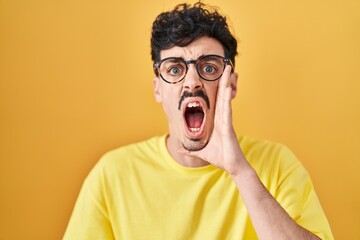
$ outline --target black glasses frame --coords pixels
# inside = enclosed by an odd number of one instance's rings
[[[194,64],[198,75],[200,76],[200,78],[206,81],[215,81],[219,79],[223,74],[223,72],[222,73],[218,78],[211,80],[204,78],[200,73],[198,69],[198,62],[205,58],[212,57],[217,57],[222,59],[225,64],[223,70],[224,71],[227,65],[231,65],[233,69],[233,65],[230,58],[226,58],[218,55],[212,54],[208,55],[204,55],[195,60],[190,60],[186,61],[186,60],[180,57],[171,57],[165,58],[156,63],[153,64],[154,70],[156,74],[156,75],[160,75],[161,79],[170,84],[175,84],[181,82],[185,77],[187,73],[189,68],[188,65],[190,64]],[[165,61],[169,59],[173,59],[178,60],[184,63],[186,67],[184,76],[179,80],[175,82],[171,82],[165,79],[162,75],[160,71],[160,65]]]

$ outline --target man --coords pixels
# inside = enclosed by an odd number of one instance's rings
[[[308,174],[293,154],[285,146],[264,141],[258,141],[243,137],[238,138],[233,128],[231,112],[231,101],[237,94],[237,75],[234,70],[237,42],[229,30],[225,19],[216,10],[201,3],[197,3],[191,6],[184,4],[176,6],[174,10],[160,14],[153,24],[151,46],[156,76],[153,81],[155,100],[162,104],[169,123],[169,134],[114,150],[105,155],[93,169],[84,183],[68,226],[64,239],[255,239],[333,239],[329,225],[319,203]]]

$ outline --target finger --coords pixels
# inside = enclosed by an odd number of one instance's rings
[[[223,113],[224,115],[224,108],[228,108],[229,103],[231,99],[231,94],[226,93],[230,90],[231,93],[231,84],[230,78],[231,74],[231,66],[227,65],[221,78],[220,79],[217,95],[216,106],[215,113],[216,119],[220,121],[219,123],[221,122],[219,118]]]
[[[226,88],[224,99],[225,99],[223,104],[223,108],[222,110],[224,114],[226,117],[224,120],[224,125],[225,123],[227,127],[230,127],[232,124],[232,108],[231,104],[232,96],[232,89],[233,88],[230,87]]]
[[[219,85],[217,93],[217,109],[221,110],[223,103],[227,101],[225,97],[226,97],[226,95],[225,93],[227,88],[231,87],[230,77],[231,73],[231,66],[229,65],[227,65],[221,78],[220,79]]]
[[[231,76],[231,65],[227,65],[221,78],[220,79],[218,91],[218,97],[222,99],[224,98],[224,93],[226,88],[231,87],[230,74]]]

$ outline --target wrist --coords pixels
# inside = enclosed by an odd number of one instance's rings
[[[237,182],[238,181],[244,181],[245,179],[249,179],[255,177],[257,177],[257,173],[247,161],[245,158],[237,167],[228,172],[232,179]]]

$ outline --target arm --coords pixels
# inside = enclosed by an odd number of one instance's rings
[[[249,213],[251,219],[259,239],[319,239],[319,238],[307,230],[298,225],[287,213],[273,197],[263,185],[255,172],[250,165],[245,163],[248,166],[243,166],[241,172],[234,175],[231,175],[238,188]]]
[[[227,171],[234,181],[239,190],[252,222],[259,239],[320,239],[307,230],[298,225],[279,204],[262,184],[256,172],[247,161],[239,145],[232,123],[231,99],[236,96],[236,75],[230,73],[231,69],[228,65],[220,81],[218,91],[215,116],[215,124],[211,139],[206,147],[200,151],[192,152],[181,150],[182,153],[191,156],[200,158],[214,165]]]

